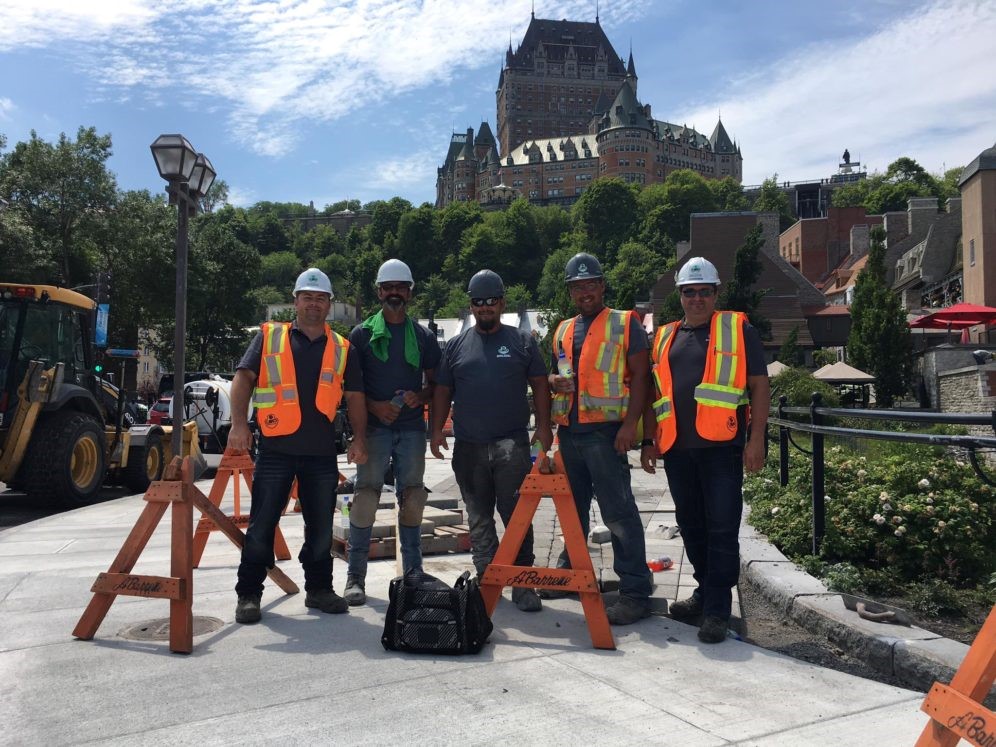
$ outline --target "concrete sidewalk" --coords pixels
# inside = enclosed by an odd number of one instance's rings
[[[124,629],[151,630],[169,614],[166,600],[119,597],[92,642],[75,641],[70,634],[91,595],[88,589],[98,573],[107,569],[143,507],[141,495],[77,510],[0,532],[0,742],[7,744],[162,744],[272,743],[296,739],[374,745],[401,740],[414,744],[462,743],[744,745],[912,744],[928,719],[918,710],[924,695],[827,670],[733,640],[710,646],[697,641],[695,628],[658,616],[615,630],[617,651],[593,650],[578,600],[546,601],[540,614],[519,613],[506,596],[495,611],[492,641],[480,655],[457,658],[403,655],[385,651],[380,642],[394,560],[371,562],[368,585],[369,604],[332,617],[305,609],[303,594],[286,596],[270,583],[264,593],[264,621],[255,627],[234,625],[234,584],[239,552],[219,534],[213,536],[194,579],[194,615],[211,631],[195,637],[191,656],[171,654],[165,641],[137,641],[119,636]],[[690,569],[682,568],[680,539],[663,540],[657,526],[674,523],[663,476],[633,471],[634,491],[646,519],[649,557],[667,552],[677,562],[674,570],[656,574],[657,596],[678,597],[691,593]],[[168,575],[168,513],[134,572]],[[552,506],[536,515],[537,563],[556,556],[559,546]],[[426,571],[450,581],[471,565],[469,555],[426,556]],[[436,491],[455,494],[449,460],[427,459],[426,483]],[[301,515],[290,514],[281,523],[292,553],[301,545]],[[611,582],[611,559],[593,547],[597,570]],[[294,559],[280,566],[303,587],[301,568]],[[337,561],[335,585],[342,591],[345,564]]]

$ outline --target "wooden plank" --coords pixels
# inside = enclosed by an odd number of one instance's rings
[[[581,592],[598,592],[597,580],[593,571],[578,571],[570,569],[492,564],[487,567],[482,580],[483,584],[497,584],[502,587],[511,586]]]
[[[171,481],[162,480],[158,481],[153,481],[145,493],[144,500],[151,503],[171,503],[183,501],[183,483],[176,481]]]
[[[193,493],[193,503],[196,508],[209,517],[223,534],[234,544],[241,549],[245,541],[245,535],[235,524],[232,520],[211,503],[207,496],[195,487]],[[267,576],[287,594],[294,594],[299,592],[299,586],[281,570],[275,566],[267,571]]]
[[[996,741],[996,715],[969,697],[948,686],[935,682],[920,708],[929,715],[933,721],[946,728],[948,734],[953,735],[954,743],[961,739],[982,747],[991,747]]]
[[[147,503],[112,564],[109,569],[109,573],[130,573],[169,505],[162,503]],[[115,598],[115,594],[105,593],[96,593],[84,611],[72,633],[74,637],[84,640],[92,639]]]
[[[193,506],[192,502],[193,474],[190,457],[185,457],[181,466],[182,486],[182,501],[173,503],[171,515],[171,576],[179,579],[182,593],[179,598],[170,598],[170,650],[175,653],[191,653],[193,645],[193,620],[192,607],[193,585]]]
[[[100,573],[90,589],[93,593],[103,594],[172,599],[181,599],[183,595],[183,585],[181,579],[172,577],[118,573]]]

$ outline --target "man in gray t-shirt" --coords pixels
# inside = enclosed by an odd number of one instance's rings
[[[440,449],[447,449],[443,426],[453,402],[454,449],[452,466],[468,513],[473,561],[480,576],[494,558],[499,544],[494,517],[496,508],[506,528],[517,504],[518,490],[531,465],[528,433],[529,409],[526,397],[527,381],[532,388],[536,417],[536,438],[545,452],[552,446],[549,391],[545,368],[534,337],[500,321],[505,304],[502,278],[490,270],[482,270],[472,277],[468,289],[476,325],[448,342],[436,377],[430,447],[435,457],[443,458]],[[515,587],[511,595],[518,608],[527,612],[541,609],[541,600],[533,589]],[[514,563],[519,566],[532,566],[534,562],[532,531],[530,527]]]

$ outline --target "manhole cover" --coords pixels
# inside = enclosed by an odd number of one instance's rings
[[[168,641],[170,631],[169,618],[160,618],[131,625],[119,631],[118,636],[127,639],[145,641]],[[224,624],[222,620],[214,617],[193,616],[193,636],[198,636],[213,632],[221,628]]]

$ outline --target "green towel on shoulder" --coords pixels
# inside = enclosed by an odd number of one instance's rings
[[[376,358],[383,362],[387,362],[390,342],[392,337],[382,309],[361,323],[363,327],[371,331],[370,348]],[[406,317],[405,324],[405,360],[415,369],[420,368],[420,353],[413,322],[410,317]]]

